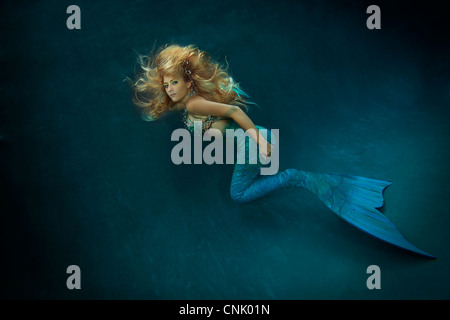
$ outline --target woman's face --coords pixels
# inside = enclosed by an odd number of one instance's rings
[[[182,100],[188,95],[191,84],[190,82],[183,80],[185,79],[181,76],[171,75],[165,75],[163,79],[164,83],[164,87],[167,94],[174,102],[178,102]]]

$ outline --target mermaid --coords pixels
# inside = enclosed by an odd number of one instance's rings
[[[333,173],[313,173],[291,168],[272,175],[260,175],[260,168],[265,165],[259,159],[269,159],[277,142],[271,131],[253,123],[247,114],[252,102],[248,101],[249,97],[229,75],[226,69],[211,59],[208,53],[193,46],[165,45],[154,53],[147,56],[139,56],[138,62],[142,70],[131,84],[134,92],[133,103],[142,108],[143,119],[147,121],[155,121],[168,111],[183,111],[185,127],[192,133],[200,131],[195,129],[196,124],[201,124],[201,134],[217,137],[224,136],[226,130],[242,128],[256,143],[260,157],[254,161],[249,161],[235,163],[231,181],[230,192],[232,200],[241,203],[251,202],[279,188],[304,188],[316,195],[329,209],[347,222],[377,238],[399,247],[429,258],[434,256],[418,248],[408,241],[391,221],[377,209],[384,205],[383,191],[392,182],[345,174]],[[249,153],[249,139],[238,139],[237,153]]]

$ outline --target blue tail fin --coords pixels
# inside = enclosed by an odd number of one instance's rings
[[[350,175],[338,174],[325,174],[309,173],[305,172],[306,176],[306,180],[304,186],[318,196],[321,201],[325,203],[331,210],[343,219],[361,230],[366,232],[375,237],[402,248],[430,258],[435,258],[434,256],[416,247],[407,240],[393,223],[383,214],[376,209],[382,207],[384,203],[383,194],[383,190],[392,183],[391,182]]]

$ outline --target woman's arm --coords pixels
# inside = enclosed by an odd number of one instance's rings
[[[195,114],[216,116],[230,118],[234,120],[243,130],[248,132],[251,137],[259,144],[261,153],[265,156],[270,156],[271,152],[271,148],[270,145],[258,130],[252,121],[243,110],[236,106],[209,101],[199,95],[194,97],[190,98],[186,105],[186,110],[191,113]]]

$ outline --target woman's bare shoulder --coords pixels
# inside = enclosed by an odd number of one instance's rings
[[[199,95],[195,95],[191,97],[190,97],[188,101],[186,103],[186,110],[189,111],[194,111],[195,107],[196,108],[203,103],[209,101],[203,97]]]
[[[195,95],[189,98],[190,99],[186,102],[186,106],[187,106],[198,103],[199,102],[206,101],[208,100],[203,97],[197,94],[198,95]]]

